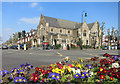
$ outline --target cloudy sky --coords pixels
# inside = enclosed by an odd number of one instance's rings
[[[101,24],[103,21],[107,24],[105,24],[106,28],[105,30],[109,29],[107,28],[112,28],[113,25],[117,30],[118,26],[118,3],[116,2],[80,2],[44,2],[34,2],[36,3],[28,2],[3,2],[2,5],[2,30],[3,42],[4,42],[9,39],[10,35],[11,35],[16,32],[23,31],[21,30],[26,30],[28,33],[30,30],[31,29],[37,29],[37,26],[39,22],[41,13],[43,13],[43,15],[57,18],[62,19],[78,22],[81,22],[81,14],[83,10],[88,13],[88,17],[84,18],[84,20],[88,23],[92,23],[96,21],[96,20],[100,22]]]

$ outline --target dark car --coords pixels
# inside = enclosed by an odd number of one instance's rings
[[[120,50],[120,46],[117,46],[117,49]]]
[[[24,44],[20,44],[20,49],[24,49]],[[26,51],[28,49],[27,45],[26,47]]]
[[[106,50],[110,49],[109,48],[108,46],[105,46],[101,49]]]
[[[18,45],[13,45],[9,48],[14,49],[18,49]]]
[[[2,48],[3,49],[8,49],[8,46],[7,45],[3,45]]]

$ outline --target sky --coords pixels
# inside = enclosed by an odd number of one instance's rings
[[[81,22],[81,17],[82,11],[84,11],[86,12],[88,16],[83,19],[85,21],[88,23],[92,23],[96,21],[97,20],[100,24],[103,22],[105,22],[105,32],[109,27],[111,30],[112,26],[114,26],[116,30],[118,27],[118,3],[116,2],[2,2],[2,36],[3,42],[4,42],[9,39],[10,35],[11,35],[16,32],[21,32],[22,30],[26,30],[28,33],[30,30],[31,29],[37,29],[38,24],[39,24],[41,14],[42,12],[44,16],[47,16],[62,19],[78,22]]]

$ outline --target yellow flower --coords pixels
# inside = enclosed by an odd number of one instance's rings
[[[81,59],[81,62],[83,62],[83,59]]]
[[[52,69],[52,72],[55,72],[55,69]]]
[[[81,64],[77,64],[77,67],[81,68],[82,67]]]
[[[64,70],[61,70],[61,76],[63,76]]]
[[[69,67],[68,66],[68,71],[71,72],[71,68]]]
[[[65,69],[66,68],[64,64],[63,69]]]
[[[76,65],[72,64],[73,67]]]

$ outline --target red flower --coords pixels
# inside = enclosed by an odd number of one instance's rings
[[[45,73],[45,70],[44,69],[40,72]]]
[[[113,77],[111,77],[109,76],[112,81],[114,81]]]
[[[115,73],[112,73],[112,77],[116,76],[115,75]]]
[[[41,67],[40,69],[39,67],[39,71],[42,71]]]
[[[45,73],[41,73],[44,75],[45,75]]]
[[[105,79],[105,76],[104,75],[100,75],[101,80],[102,79]]]
[[[104,69],[105,68],[101,67],[98,69],[102,72]]]
[[[108,55],[106,52],[103,56],[104,57]]]
[[[37,67],[34,69],[37,71],[40,69]]]
[[[38,77],[35,77],[34,79],[34,83],[35,82],[39,80]]]
[[[98,71],[97,74],[98,77],[100,75],[100,71]]]
[[[45,78],[43,78],[42,81],[43,83],[45,80]]]
[[[108,64],[112,64],[112,62],[108,61]]]
[[[114,75],[119,79],[120,77],[120,72],[118,72]]]
[[[105,69],[103,70],[105,74],[109,71]]]
[[[90,59],[93,61],[98,61],[96,60],[100,57],[95,57]]]
[[[111,59],[111,55],[110,55],[106,53],[102,56],[105,57],[110,57]]]
[[[30,78],[30,81],[33,81],[34,77],[32,75]]]
[[[49,66],[49,69],[53,69],[52,66]]]
[[[31,74],[35,77],[39,75],[35,73]]]
[[[107,56],[110,58],[111,58],[111,55],[108,54]]]
[[[45,74],[49,74],[49,72],[52,72],[50,70],[46,70]]]

